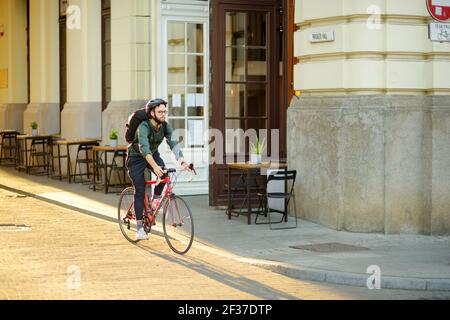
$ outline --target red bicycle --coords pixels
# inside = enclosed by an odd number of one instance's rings
[[[163,207],[162,222],[163,231],[165,239],[170,248],[178,254],[184,254],[188,252],[193,242],[194,236],[194,225],[191,210],[183,198],[174,194],[173,189],[177,182],[179,174],[186,170],[179,170],[177,174],[177,169],[165,169],[166,177],[155,181],[146,181],[146,194],[144,198],[144,208],[143,221],[144,229],[148,234],[151,232],[152,226],[156,224],[156,219],[160,208]],[[120,196],[118,208],[118,220],[120,229],[125,238],[132,243],[136,243],[140,240],[133,239],[136,233],[136,219],[134,209],[134,195],[135,191],[134,187],[130,187],[123,190]],[[153,212],[151,208],[149,194],[147,191],[147,187],[153,185],[157,186],[160,182],[166,184],[159,206]],[[190,168],[195,175],[196,173],[191,163]]]

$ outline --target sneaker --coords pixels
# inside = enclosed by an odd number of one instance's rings
[[[137,231],[136,236],[136,240],[149,240],[149,238],[147,234],[144,229],[145,228],[141,228]]]

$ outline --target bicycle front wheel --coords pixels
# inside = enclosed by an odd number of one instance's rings
[[[165,205],[162,218],[164,235],[167,243],[172,250],[178,254],[182,255],[188,252],[192,244],[194,237],[194,226],[193,219],[190,208],[182,198],[172,194],[170,201],[167,201]]]
[[[134,189],[135,188],[131,187],[124,190],[123,191],[120,196],[118,208],[118,221],[120,229],[125,238],[132,243],[136,243],[135,237],[137,229],[136,225],[136,221],[134,209]]]

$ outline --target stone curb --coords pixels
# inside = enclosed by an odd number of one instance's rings
[[[305,280],[323,282],[353,286],[363,287],[367,287],[367,281],[370,275],[368,274],[347,273],[327,270],[306,268],[282,263],[266,262],[262,260],[247,261],[247,263],[294,278]],[[422,290],[427,291],[450,291],[450,279],[437,279],[415,278],[407,278],[391,276],[385,276],[381,275],[381,280],[380,289]]]
[[[227,253],[223,253],[218,247],[213,250],[207,250],[212,253],[226,256],[237,261],[249,264],[293,278],[310,281],[325,282],[329,283],[361,287],[367,287],[367,281],[370,275],[366,274],[348,273],[302,267],[280,262],[241,257]],[[450,291],[450,279],[401,278],[403,277],[385,276],[381,275],[381,289],[425,290],[426,291]],[[55,205],[82,213],[93,217],[115,223],[118,220],[96,212],[84,209],[28,192],[13,188],[0,184],[0,188],[4,189],[11,192],[23,195],[43,201]],[[164,236],[162,233],[156,230],[151,230],[158,236]],[[208,244],[200,243],[199,249],[204,250],[201,246],[208,246]],[[194,239],[194,243],[199,242]]]

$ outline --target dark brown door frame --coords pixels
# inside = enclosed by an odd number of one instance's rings
[[[285,27],[290,23],[289,10],[293,0],[253,0],[249,1],[231,0],[212,0],[211,28],[210,32],[211,38],[211,71],[212,75],[211,84],[211,126],[224,132],[225,126],[225,97],[224,76],[225,46],[222,37],[217,35],[225,31],[225,22],[220,15],[227,11],[269,11],[273,20],[269,27],[276,28],[275,32],[270,32],[271,37],[267,45],[270,51],[270,78],[268,82],[273,84],[269,89],[272,93],[268,106],[280,106],[277,108],[269,107],[268,114],[268,129],[280,129],[280,160],[286,160],[286,110],[288,106],[289,90],[292,79],[285,76],[289,73],[288,60],[289,44],[286,36],[290,29]],[[211,206],[224,205],[225,199],[224,195],[225,173],[225,165],[210,164],[210,171],[209,196]],[[283,82],[280,86],[279,67],[279,61],[283,61]],[[279,101],[281,92],[283,100]],[[281,51],[284,57],[279,57]],[[283,50],[279,50],[282,46]]]
[[[63,112],[64,106],[67,101],[67,41],[67,18],[66,14],[61,12],[62,8],[61,7],[61,1],[59,1],[59,45],[60,67],[60,112]],[[61,124],[61,118],[60,121]]]
[[[30,0],[27,0],[26,7],[27,20],[26,24],[27,38],[27,88],[28,104],[30,104],[31,100],[31,78],[30,74],[31,70],[30,61]]]
[[[110,0],[102,0],[102,11],[101,34],[101,44],[102,66],[102,111],[106,110],[110,99],[107,95],[106,91],[109,90],[111,93],[111,69],[110,71],[108,80],[107,77],[106,68],[109,67],[111,68],[111,61],[106,61],[106,42],[110,43],[111,39],[106,39],[106,29],[109,28],[109,34],[111,38],[111,4]],[[111,51],[111,46],[109,46],[109,47]]]

